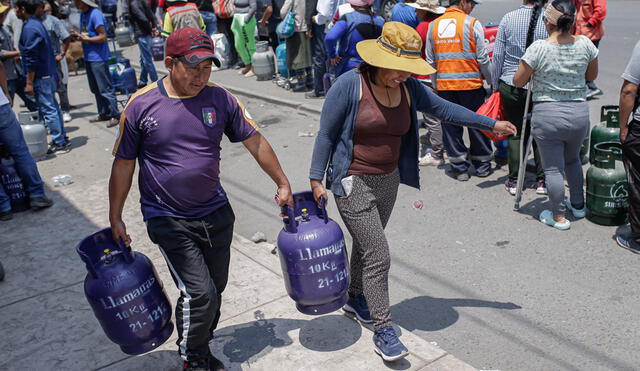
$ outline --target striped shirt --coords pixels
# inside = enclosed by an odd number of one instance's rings
[[[500,80],[513,87],[513,77],[519,65],[521,59],[524,54],[528,29],[533,7],[528,5],[524,5],[519,8],[506,14],[502,19],[500,23],[494,47],[493,62],[494,69],[491,84],[493,89],[497,89]],[[538,19],[534,35],[533,41],[544,39],[548,37],[541,14]]]

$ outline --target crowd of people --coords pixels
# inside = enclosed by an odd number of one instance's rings
[[[450,176],[460,181],[492,174],[493,144],[483,131],[509,136],[507,192],[515,194],[520,162],[520,143],[533,135],[537,193],[549,194],[550,208],[540,213],[539,221],[562,231],[570,228],[570,220],[585,217],[584,178],[579,151],[590,126],[586,99],[600,93],[594,82],[598,73],[598,50],[606,9],[605,0],[527,0],[501,19],[491,59],[481,23],[470,15],[480,0],[450,0],[446,9],[436,0],[408,0],[394,5],[389,23],[374,10],[372,0],[286,0],[281,3],[269,0],[162,1],[132,0],[97,5],[93,0],[74,0],[74,6],[31,0],[17,0],[12,6],[0,6],[0,38],[2,65],[0,72],[0,140],[14,158],[35,210],[51,206],[24,141],[11,106],[16,93],[30,110],[39,111],[51,134],[50,155],[69,152],[69,140],[63,127],[71,106],[66,95],[65,56],[75,42],[82,47],[88,83],[96,99],[98,114],[92,121],[106,121],[107,128],[120,123],[109,188],[109,217],[114,239],[130,243],[122,213],[137,162],[141,166],[139,183],[142,211],[151,240],[159,245],[181,294],[176,309],[179,351],[188,370],[224,370],[224,365],[210,353],[208,345],[219,318],[221,296],[228,278],[229,251],[235,217],[219,181],[219,153],[222,136],[243,144],[278,187],[277,198],[280,206],[293,204],[289,182],[275,154],[244,106],[226,90],[208,83],[211,71],[223,67],[215,45],[221,34],[235,47],[227,62],[246,77],[254,76],[252,59],[257,39],[267,40],[273,48],[286,41],[286,63],[294,91],[306,91],[307,99],[326,98],[310,166],[310,186],[318,203],[332,193],[341,216],[352,238],[350,297],[344,308],[362,322],[373,323],[375,351],[386,361],[396,361],[409,353],[393,328],[389,308],[388,280],[390,253],[384,230],[392,212],[400,183],[419,188],[419,166],[442,165],[448,156]],[[621,143],[629,179],[631,235],[618,235],[618,244],[640,254],[640,157],[638,147],[640,135],[640,41],[625,72],[620,102]],[[109,33],[113,26],[111,15],[128,18],[137,38],[141,57],[140,84],[121,115],[109,75]],[[504,122],[475,113],[490,92],[501,92],[504,108]],[[166,38],[164,63],[170,75],[159,80],[150,53],[151,38],[160,34]],[[277,25],[295,13],[294,32],[282,42]],[[431,151],[421,157],[419,128],[426,127]],[[10,217],[6,195],[0,190],[0,221]],[[526,130],[523,120],[527,107],[531,111],[530,130]],[[334,73],[334,81],[322,78],[329,68]],[[464,126],[468,128],[469,149],[463,139]],[[569,197],[565,197],[564,177],[569,185]]]

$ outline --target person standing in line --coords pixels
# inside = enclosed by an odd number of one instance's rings
[[[257,4],[256,0],[234,0],[235,9],[231,29],[234,35],[234,46],[237,53],[240,57],[245,67],[238,72],[246,77],[251,77],[255,75],[252,66],[252,57],[256,50],[255,43],[255,39],[256,19],[255,15],[257,8]]]
[[[35,15],[43,10],[43,3],[39,0],[17,0],[16,5],[16,13],[24,22],[20,40],[20,54],[22,58],[22,65],[26,74],[25,93],[34,96],[38,106],[38,111],[48,127],[51,135],[51,140],[47,154],[62,154],[70,151],[70,143],[65,132],[61,109],[56,99],[55,94],[57,87],[58,74],[51,41],[47,32],[40,19]]]
[[[450,6],[444,14],[431,23],[427,34],[426,59],[437,71],[432,82],[438,94],[445,99],[475,111],[484,103],[486,95],[482,80],[491,81],[491,63],[485,46],[484,29],[479,21],[469,15],[480,0],[450,0]],[[444,122],[443,127],[444,146],[449,159],[451,176],[460,181],[467,181],[470,177],[468,170],[471,164],[467,159],[468,154],[475,168],[477,177],[488,177],[492,172],[491,164],[492,154],[491,141],[477,129],[469,128],[470,150],[466,146],[463,139],[464,128]]]
[[[195,4],[197,5],[199,12],[203,20],[205,27],[205,32],[211,37],[217,33],[218,33],[217,22],[217,17],[215,13],[214,14],[213,1],[211,0],[195,0]]]
[[[0,146],[4,146],[13,159],[15,168],[24,184],[26,193],[28,194],[30,201],[30,208],[35,211],[41,210],[49,207],[53,205],[53,201],[46,196],[44,190],[44,183],[41,178],[35,161],[30,153],[24,138],[22,130],[12,109],[12,102],[9,97],[6,76],[3,65],[0,63]],[[13,215],[11,211],[10,199],[0,182],[0,221],[7,221],[12,219]]]
[[[115,91],[111,81],[108,66],[108,60],[111,55],[109,50],[106,32],[106,20],[102,13],[98,8],[98,5],[91,0],[74,0],[75,6],[81,13],[81,34],[76,31],[72,31],[72,35],[78,40],[82,42],[84,58],[89,86],[91,91],[95,97],[98,110],[98,116],[89,120],[91,122],[99,122],[106,121],[106,128],[114,127],[118,124],[120,113],[118,109]]]
[[[635,46],[627,66],[622,76],[623,80],[619,101],[620,113],[620,139],[623,151],[623,161],[626,169],[629,189],[629,221],[631,234],[619,234],[615,237],[618,245],[631,251],[640,254],[640,88],[640,40]]]
[[[551,209],[543,210],[539,215],[539,221],[560,230],[570,229],[570,222],[565,216],[568,208],[575,218],[583,218],[586,213],[583,185],[584,181],[582,166],[579,154],[582,143],[590,128],[588,103],[586,101],[586,81],[594,81],[598,73],[598,50],[587,37],[571,35],[577,9],[570,0],[554,0],[545,7],[544,20],[549,37],[535,42],[527,49],[513,78],[514,87],[522,88],[532,80],[532,98],[533,106],[531,123],[532,134],[537,142],[545,175]],[[565,175],[569,188],[570,198],[565,198]]]
[[[420,21],[417,15],[416,8],[408,5],[416,1],[417,0],[405,0],[407,1],[398,2],[393,6],[391,14],[391,20],[403,23],[415,29],[419,25]]]
[[[325,90],[323,79],[325,72],[326,74],[327,54],[324,42],[325,38],[325,23],[317,23],[318,7],[318,1],[314,0],[307,6],[313,6],[312,16],[310,22],[312,36],[310,41],[311,45],[313,78],[313,90],[309,92],[305,93],[305,98],[309,99],[324,98]]]
[[[310,25],[311,21],[311,15],[315,12],[316,2],[308,0],[285,0],[280,12],[281,18],[284,19],[288,12],[295,12],[295,31],[293,35],[286,39],[286,66],[289,71],[292,91],[297,92],[306,92],[312,83],[311,69],[312,63],[310,41],[312,34]]]
[[[33,112],[39,110],[34,97],[24,93],[25,83],[19,58],[21,53],[14,47],[13,36],[9,28],[4,25],[10,7],[6,5],[0,5],[0,59],[4,67],[8,88],[8,97],[13,101],[16,93],[21,98],[29,111]]]
[[[206,26],[195,3],[181,0],[165,0],[167,8],[164,18],[162,33],[163,37],[168,38],[171,33],[182,28],[198,28],[204,31]]]
[[[607,13],[606,0],[580,0],[582,1],[577,9],[577,14],[575,32],[576,35],[583,35],[589,38],[598,49],[601,40],[604,35],[604,27],[603,23]],[[604,93],[596,86],[596,85],[593,81],[588,81],[586,86],[590,89],[587,93],[587,100]]]
[[[425,153],[419,160],[419,166],[440,166],[444,165],[444,150],[442,128],[442,124],[440,120],[429,114],[423,113],[423,122],[427,129],[426,138],[421,136],[421,143],[429,142],[430,147],[430,151]],[[408,6],[415,8],[417,17],[420,21],[416,29],[421,38],[423,43],[422,52],[422,56],[426,61],[425,48],[427,40],[427,34],[430,23],[445,12],[446,8],[439,6],[438,0],[420,0],[408,4]],[[415,77],[425,84],[429,76],[415,76]]]
[[[123,112],[113,153],[115,157],[109,183],[109,217],[114,240],[121,240],[128,245],[132,243],[121,215],[131,185],[137,160],[140,166],[139,179],[142,212],[150,239],[159,246],[180,293],[176,308],[177,346],[184,361],[183,370],[225,370],[224,365],[210,353],[209,343],[219,320],[222,295],[228,280],[230,253],[235,216],[219,178],[221,142],[224,135],[232,142],[241,142],[276,185],[279,205],[294,207],[290,185],[271,146],[259,132],[258,126],[238,99],[223,88],[209,82],[213,63],[220,64],[215,56],[211,38],[203,31],[192,28],[183,28],[171,34],[167,41],[165,64],[170,75],[134,93]]]
[[[228,42],[229,48],[230,59],[227,63],[228,67],[232,67],[235,69],[240,69],[245,67],[243,61],[238,59],[238,55],[235,46],[235,40],[234,35],[231,29],[233,21],[233,14],[222,14],[218,9],[230,3],[232,8],[233,6],[234,0],[213,0],[215,10],[217,18],[217,24],[218,32],[224,34]],[[284,0],[276,0],[280,2]]]
[[[133,27],[136,36],[138,40],[138,45],[140,53],[140,78],[138,84],[138,89],[147,85],[148,81],[152,82],[156,81],[158,77],[152,57],[151,48],[152,37],[158,36],[157,23],[153,11],[146,0],[130,0],[129,5],[129,18]]]
[[[361,41],[369,39],[377,39],[380,35],[385,21],[381,16],[374,14],[372,7],[374,0],[347,0],[353,9],[353,11],[345,14],[338,20],[325,37],[325,46],[328,57],[333,65],[336,66],[335,70],[336,78],[357,66],[363,61],[357,50],[357,44]]]
[[[274,51],[278,45],[277,35],[275,31],[275,26],[272,26],[272,22],[271,19],[274,13],[273,0],[257,0],[257,7],[256,16],[258,28],[258,39],[261,41],[267,41]]]
[[[417,111],[425,112],[458,125],[471,126],[497,132],[511,132],[516,129],[508,122],[495,120],[475,113],[439,97],[410,75],[428,75],[436,71],[421,57],[422,40],[415,30],[400,22],[386,22],[378,39],[361,41],[356,47],[364,62],[357,69],[353,69],[340,76],[329,91],[321,114],[319,131],[316,137],[309,173],[310,185],[316,201],[328,200],[327,188],[333,193],[338,210],[353,240],[350,259],[351,279],[348,292],[349,298],[343,310],[354,314],[359,321],[374,324],[374,350],[385,361],[396,361],[408,355],[409,351],[400,340],[392,325],[389,303],[388,277],[391,261],[388,242],[384,230],[391,216],[400,183],[416,188],[420,187],[418,160],[418,126]],[[326,176],[326,188],[322,183]]]
[[[17,15],[15,7],[15,2],[13,2],[13,7],[9,11],[6,18],[5,22],[5,26],[6,26],[13,36],[14,48],[18,49],[21,32],[22,32],[23,22]],[[3,1],[3,5],[11,6],[12,2],[7,0]]]
[[[67,85],[64,78],[63,68],[66,68],[66,62],[63,61],[71,39],[71,35],[60,19],[52,15],[52,6],[48,1],[44,1],[44,12],[42,18],[42,23],[49,34],[56,62],[59,81],[57,91],[60,101],[60,107],[62,111],[62,115],[64,123],[71,121],[70,110],[70,104],[68,96]]]
[[[527,93],[527,88],[515,88],[513,81],[513,77],[526,50],[526,46],[537,40],[546,39],[548,35],[540,13],[543,11],[541,2],[534,0],[523,0],[523,4],[517,9],[506,14],[501,20],[495,41],[493,59],[492,89],[500,92],[504,109],[505,119],[513,123],[518,129],[520,135],[509,137],[508,142],[508,163],[509,173],[505,185],[505,190],[512,195],[516,195],[517,180],[520,164],[520,141],[527,143],[530,133],[529,129],[522,138],[522,123]],[[537,143],[534,139],[533,147],[536,170],[536,194],[547,194],[543,170]]]

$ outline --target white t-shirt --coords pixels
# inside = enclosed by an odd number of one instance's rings
[[[521,59],[534,69],[533,81],[534,85],[532,91],[534,102],[586,101],[587,87],[585,77],[588,64],[598,56],[598,50],[595,46],[587,37],[580,35],[574,43],[568,44],[558,44],[543,40],[538,40],[531,44]]]

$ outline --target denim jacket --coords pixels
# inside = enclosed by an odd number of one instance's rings
[[[326,188],[331,190],[335,196],[346,196],[340,180],[347,176],[353,157],[353,141],[355,122],[358,111],[359,102],[362,97],[361,76],[357,69],[353,69],[339,77],[329,91],[322,109],[319,131],[316,138],[310,170],[310,179],[319,180],[326,178]],[[402,138],[398,167],[401,183],[419,189],[419,171],[418,164],[419,144],[417,111],[429,113],[448,123],[491,131],[496,120],[475,113],[465,108],[440,98],[416,79],[410,77],[403,85],[409,94],[411,117],[411,128]]]

